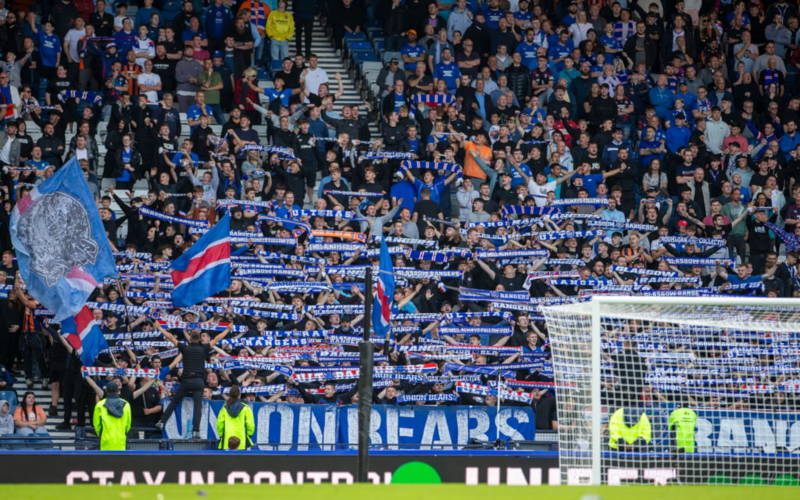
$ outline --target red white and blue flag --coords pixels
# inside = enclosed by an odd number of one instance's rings
[[[85,306],[75,315],[61,322],[62,329],[61,333],[79,356],[84,366],[92,366],[101,351],[109,347],[99,325],[99,322],[95,320],[92,310]]]
[[[172,293],[172,303],[178,307],[186,307],[196,304],[213,295],[225,289],[230,285],[231,269],[230,228],[230,215],[226,214],[216,225],[199,239],[191,248],[172,263],[171,274],[174,286]]]
[[[395,284],[392,262],[385,239],[381,240],[379,271],[377,277],[373,294],[374,298],[373,300],[372,323],[375,334],[380,337],[387,337],[390,331],[391,325],[391,304],[394,296]]]

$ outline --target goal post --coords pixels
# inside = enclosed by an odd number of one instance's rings
[[[589,301],[543,307],[552,354],[559,426],[559,456],[562,481],[569,484],[688,483],[800,484],[800,299],[773,299],[746,297],[695,297],[595,296]]]

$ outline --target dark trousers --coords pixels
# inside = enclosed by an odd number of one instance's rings
[[[85,426],[86,420],[87,409],[91,406],[90,404],[94,397],[94,392],[85,381],[80,373],[68,372],[64,377],[61,388],[64,405],[64,423],[69,424],[72,416],[73,407],[75,407],[76,413],[76,426]]]
[[[161,421],[166,423],[178,404],[182,402],[183,398],[191,394],[193,401],[193,418],[192,422],[193,426],[192,431],[197,433],[199,430],[201,416],[202,398],[204,386],[204,382],[202,378],[188,378],[182,380],[178,389],[166,410],[161,417]]]
[[[45,373],[45,365],[43,339],[41,334],[37,332],[24,332],[21,336],[21,348],[23,352],[24,362],[24,369],[27,380],[39,380],[43,378]]]
[[[294,16],[295,28],[295,35],[296,53],[301,54],[304,54],[306,58],[311,52],[312,35],[314,22],[313,18],[309,19],[301,18],[296,15]],[[305,32],[305,52],[301,52],[303,32]]]

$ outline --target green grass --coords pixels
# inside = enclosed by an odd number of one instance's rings
[[[579,500],[583,499],[622,500],[750,500],[761,498],[776,500],[800,498],[800,489],[789,487],[729,486],[669,486],[665,487],[647,486],[591,487],[545,486],[533,487],[438,485],[274,485],[222,485],[199,486],[170,484],[157,486],[35,485],[0,485],[0,498],[12,500],[87,500],[92,499],[149,500],[206,499],[265,500],[334,500],[338,499],[359,500],[447,500],[451,499],[464,500]]]

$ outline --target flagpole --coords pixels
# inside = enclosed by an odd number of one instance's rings
[[[358,389],[359,398],[358,405],[358,444],[357,467],[357,482],[368,482],[369,448],[369,435],[373,390],[373,357],[374,347],[370,340],[371,330],[373,292],[372,267],[367,266],[365,276],[364,315],[362,340],[359,344],[360,362]]]

